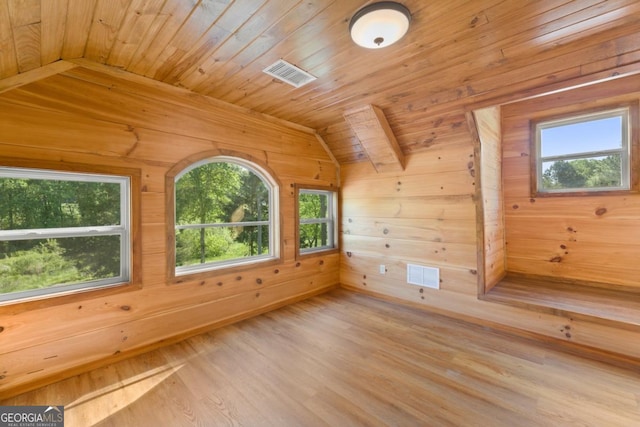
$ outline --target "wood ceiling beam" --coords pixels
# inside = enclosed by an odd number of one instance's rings
[[[0,80],[0,94],[8,91],[40,80],[69,70],[78,66],[77,65],[67,61],[59,60],[59,61],[19,74]]]
[[[344,118],[355,133],[377,172],[400,172],[404,170],[405,166],[405,160],[404,155],[388,122],[383,112],[380,108],[373,105],[347,110],[344,114]]]

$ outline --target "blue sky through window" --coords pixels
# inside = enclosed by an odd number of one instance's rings
[[[603,150],[618,149],[622,148],[622,116],[603,118],[557,126],[541,130],[541,153],[542,157],[601,151]]]

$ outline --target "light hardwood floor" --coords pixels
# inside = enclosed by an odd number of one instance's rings
[[[640,425],[640,369],[617,367],[547,348],[530,341],[416,309],[341,290],[335,291],[226,327],[0,402],[4,405],[49,404],[65,405],[66,427],[83,426],[348,426],[355,425],[378,426],[629,426]]]

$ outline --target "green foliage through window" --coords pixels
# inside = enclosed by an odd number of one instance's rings
[[[324,249],[331,249],[335,247],[335,220],[336,216],[335,203],[335,196],[334,192],[322,190],[313,190],[301,189],[298,194],[299,238],[299,249],[301,253]]]
[[[543,188],[548,189],[610,188],[619,188],[622,184],[622,171],[619,155],[610,155],[610,156],[587,159],[565,160],[543,163]]]
[[[123,200],[128,207],[128,179],[123,177],[108,177],[96,175],[24,169],[0,168],[0,265],[0,300],[8,300],[88,287],[107,285],[128,280],[128,264],[127,251],[122,249],[128,244],[128,211],[122,207]]]
[[[275,186],[250,165],[244,161],[222,157],[205,161],[194,165],[176,178],[175,185],[175,204],[176,220],[175,241],[176,271],[181,272],[232,264],[237,261],[274,256],[273,233],[274,214],[273,210],[274,190]]]

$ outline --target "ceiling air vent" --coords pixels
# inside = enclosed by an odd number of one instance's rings
[[[298,88],[316,79],[316,77],[301,69],[281,59],[264,69],[263,72],[276,78],[297,88]]]

